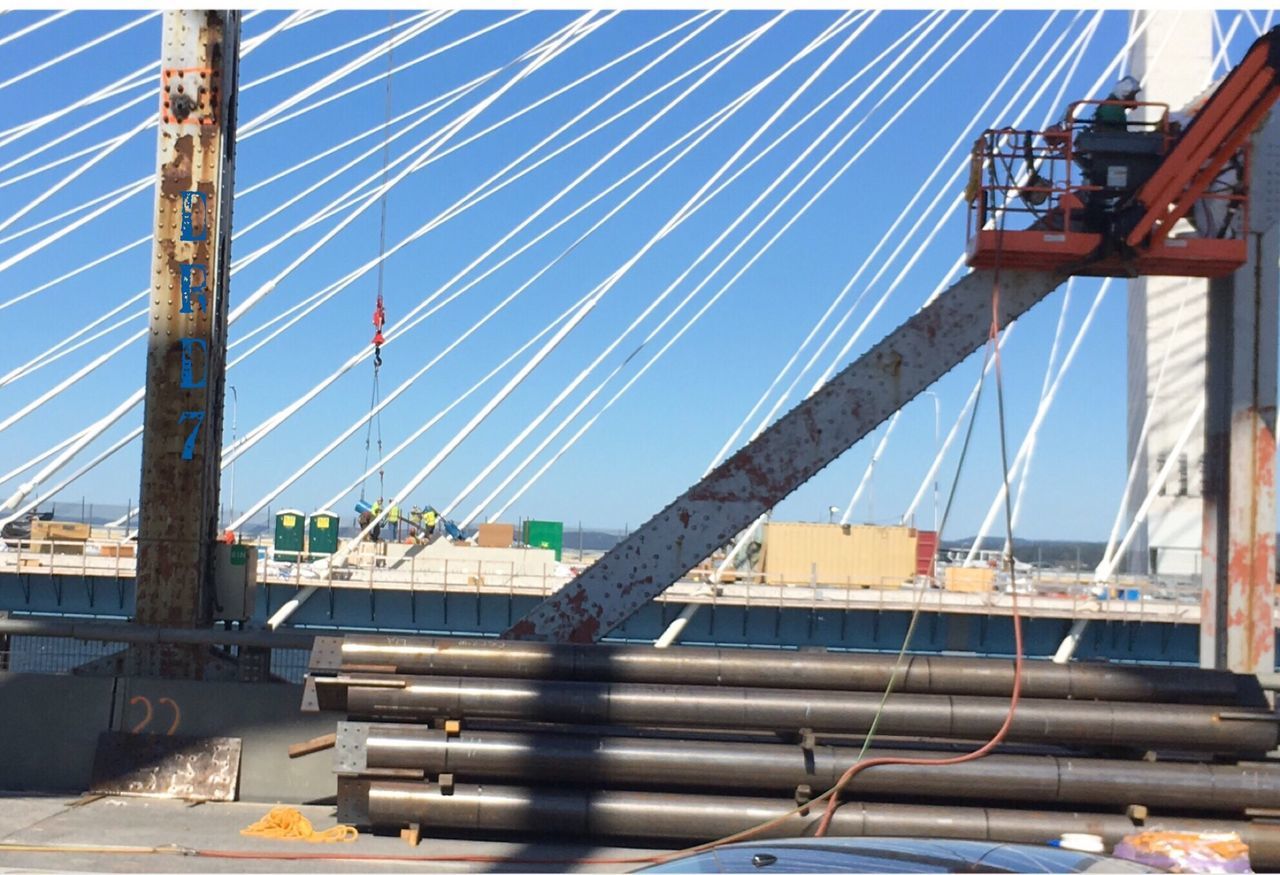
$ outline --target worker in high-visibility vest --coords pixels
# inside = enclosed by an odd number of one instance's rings
[[[400,510],[397,504],[393,502],[390,506],[388,510],[386,519],[392,530],[392,539],[399,541],[399,536]]]
[[[438,513],[433,507],[428,506],[423,513],[422,531],[425,536],[429,536],[433,534],[438,520]]]

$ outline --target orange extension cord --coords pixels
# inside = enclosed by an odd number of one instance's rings
[[[1014,677],[1008,712],[998,731],[982,746],[966,754],[940,759],[900,757],[882,757],[856,762],[843,773],[833,788],[821,821],[814,835],[818,837],[825,836],[839,804],[840,791],[857,775],[868,768],[884,765],[908,765],[926,767],[955,765],[976,760],[986,756],[1002,743],[1010,730],[1020,700],[1023,662],[1023,640],[1013,567],[1010,561],[1011,609],[1015,643]],[[992,316],[988,339],[993,350],[997,392],[999,400],[999,423],[1008,537],[1012,541],[1012,525],[1002,385],[1001,361],[999,344],[1000,262],[1002,235],[998,233],[992,293]],[[1007,210],[1001,214],[1001,232]]]

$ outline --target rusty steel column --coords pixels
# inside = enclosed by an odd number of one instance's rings
[[[1280,114],[1274,114],[1254,138],[1247,264],[1230,277],[1212,281],[1207,322],[1203,561],[1200,652],[1202,666],[1249,673],[1275,671],[1275,648],[1276,506],[1275,483],[1277,378],[1277,352],[1280,232]]]
[[[588,642],[599,639],[814,475],[984,343],[991,325],[994,277],[990,270],[970,273],[904,323],[611,550],[605,556],[503,633],[506,638]],[[999,325],[1006,326],[1067,279],[1054,273],[1006,270],[1001,272]]]
[[[213,547],[217,531],[227,315],[227,290],[233,186],[239,31],[239,12],[177,10],[164,12],[161,77],[159,83],[158,169],[141,479],[136,618],[140,624],[189,628],[209,622]],[[197,678],[203,673],[197,649],[189,647],[150,645],[136,648],[132,672]]]

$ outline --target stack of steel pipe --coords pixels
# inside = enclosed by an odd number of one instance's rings
[[[766,821],[825,791],[854,763],[890,680],[895,684],[880,716],[875,745],[868,754],[940,759],[974,746],[994,734],[1006,716],[1013,682],[1012,659],[889,656],[845,653],[541,644],[486,639],[351,636],[316,639],[305,708],[346,713],[337,730],[340,819],[360,826],[388,828],[415,824],[425,831],[531,832],[677,843],[707,841]],[[1026,661],[1021,701],[1004,745],[989,757],[953,766],[897,765],[868,768],[849,785],[830,831],[834,835],[922,836],[1044,842],[1068,832],[1092,832],[1111,842],[1145,827],[1241,833],[1256,865],[1280,866],[1280,808],[1280,765],[1266,760],[1277,745],[1277,718],[1254,676],[1179,668]],[[771,835],[811,834],[818,817],[793,816]]]

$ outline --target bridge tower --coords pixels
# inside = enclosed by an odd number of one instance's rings
[[[1184,400],[1205,392],[1205,331],[1209,281],[1203,278],[1156,276],[1130,279],[1128,302],[1128,463],[1138,456],[1135,480],[1129,496],[1129,514],[1132,519],[1183,430],[1189,409]],[[1169,104],[1173,111],[1189,104],[1212,84],[1213,68],[1212,10],[1148,10],[1134,12],[1133,28],[1146,24],[1131,53],[1131,74],[1144,84],[1140,100]],[[1201,574],[1202,505],[1203,433],[1197,428],[1176,459],[1172,474],[1154,501],[1129,550],[1128,570],[1137,573],[1196,575]],[[1138,444],[1152,395],[1158,392],[1145,442]]]

